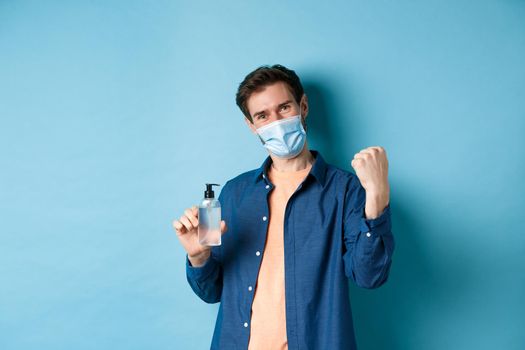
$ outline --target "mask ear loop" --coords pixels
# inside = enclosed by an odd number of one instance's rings
[[[264,141],[259,134],[257,134],[258,137],[262,144],[263,146],[265,143]]]
[[[300,114],[300,118],[301,124],[306,134],[307,130],[307,128],[306,119],[301,115],[303,114]]]

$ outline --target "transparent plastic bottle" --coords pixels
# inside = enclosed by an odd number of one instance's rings
[[[214,196],[213,186],[221,186],[218,184],[206,184],[206,190],[204,194],[204,198],[199,205],[199,214],[198,218],[199,222],[198,229],[198,237],[200,245],[209,246],[217,246],[221,245],[221,230],[220,226],[221,220],[221,208],[220,203]]]

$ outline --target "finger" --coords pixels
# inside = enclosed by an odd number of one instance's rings
[[[198,226],[198,221],[194,214],[193,213],[192,209],[186,209],[184,213],[189,220],[195,228],[196,227]]]
[[[175,229],[176,232],[179,236],[184,234],[187,232],[184,226],[180,221],[176,220],[174,220],[172,224]]]
[[[356,156],[360,156],[365,155],[370,153],[370,148],[366,148],[362,149],[354,155]]]
[[[371,156],[369,155],[371,154],[362,151],[361,152],[354,155],[354,159],[366,159]]]
[[[194,227],[186,216],[182,216],[179,220],[185,227],[188,231],[190,231],[194,229]]]
[[[364,161],[364,160],[359,158],[357,159],[353,159],[351,162],[352,167],[355,169],[357,167],[361,167]]]
[[[365,153],[363,154],[369,154],[373,156],[382,155],[386,156],[386,152],[383,147],[379,146],[371,146],[373,147],[369,147],[361,152]]]
[[[221,234],[224,234],[228,229],[228,228],[224,220],[222,220],[221,223]]]
[[[194,216],[198,218],[198,214],[199,212],[198,207],[194,205],[194,206],[191,207],[191,210]]]
[[[378,146],[372,146],[367,148],[362,151],[363,154],[368,154],[372,156],[376,156],[377,154],[382,152]]]

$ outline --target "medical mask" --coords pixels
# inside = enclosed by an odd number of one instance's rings
[[[306,140],[306,133],[301,121],[301,115],[299,115],[278,120],[256,129],[259,136],[263,143],[263,146],[276,156],[280,158],[288,159],[296,157],[302,150]]]

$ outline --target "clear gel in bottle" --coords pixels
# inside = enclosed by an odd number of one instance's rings
[[[204,198],[199,205],[199,210],[198,219],[199,223],[198,228],[198,237],[200,245],[211,246],[217,246],[221,245],[221,230],[220,226],[221,220],[221,208],[220,203],[214,196],[213,186],[221,186],[218,184],[206,184],[206,190],[204,194]]]

